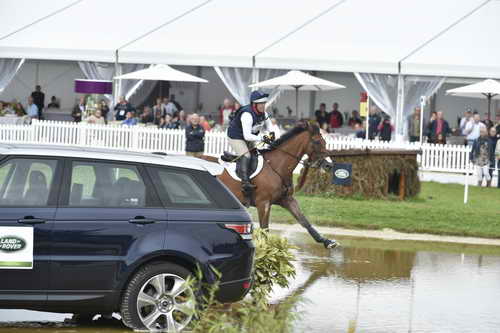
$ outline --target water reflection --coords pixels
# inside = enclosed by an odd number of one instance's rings
[[[433,244],[407,242],[406,246],[398,243],[346,238],[341,241],[348,246],[334,252],[329,252],[311,243],[300,234],[285,234],[299,247],[297,267],[298,275],[290,290],[276,290],[274,296],[276,303],[285,297],[301,295],[309,302],[299,304],[297,310],[308,313],[297,326],[296,332],[495,332],[500,331],[500,317],[497,313],[500,308],[500,248],[467,248],[465,252],[463,246],[448,246],[449,253],[441,244],[438,252],[433,252]],[[489,255],[476,254],[482,250]],[[395,250],[391,245],[397,245]]]

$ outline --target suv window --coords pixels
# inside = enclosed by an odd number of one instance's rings
[[[69,206],[78,207],[147,207],[150,200],[146,194],[146,187],[137,167],[133,165],[123,164],[74,161],[71,168],[71,176],[69,202]]]
[[[215,206],[214,204],[195,177],[184,171],[159,168],[151,168],[153,179],[159,180],[161,195],[165,205],[171,207],[196,207],[203,208]]]
[[[53,187],[54,175],[56,171],[57,161],[53,160],[18,158],[14,158],[6,161],[0,165],[0,206],[44,206],[48,205],[49,195]]]

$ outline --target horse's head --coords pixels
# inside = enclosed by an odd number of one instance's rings
[[[302,126],[307,130],[310,139],[307,145],[305,152],[309,157],[309,160],[313,162],[322,159],[326,157],[330,154],[326,147],[326,142],[322,136],[319,128],[317,124],[307,122],[303,122],[299,125]]]

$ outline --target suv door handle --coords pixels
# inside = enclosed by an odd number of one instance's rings
[[[153,219],[147,219],[144,217],[140,216],[136,216],[135,218],[129,220],[129,223],[136,224],[144,225],[149,224],[155,223],[157,221]]]
[[[42,219],[35,218],[32,216],[26,216],[22,219],[20,219],[19,218],[18,223],[23,224],[31,224],[29,225],[42,224],[46,222],[46,221]]]

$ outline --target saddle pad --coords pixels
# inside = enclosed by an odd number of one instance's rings
[[[237,175],[236,171],[236,167],[237,163],[235,162],[228,162],[224,161],[220,158],[219,157],[218,162],[218,163],[225,168],[229,175],[234,179],[238,181],[241,181],[240,177]],[[257,165],[255,171],[251,174],[250,179],[252,179],[258,175],[261,171],[263,167],[264,163],[264,159],[262,155],[258,155]]]

